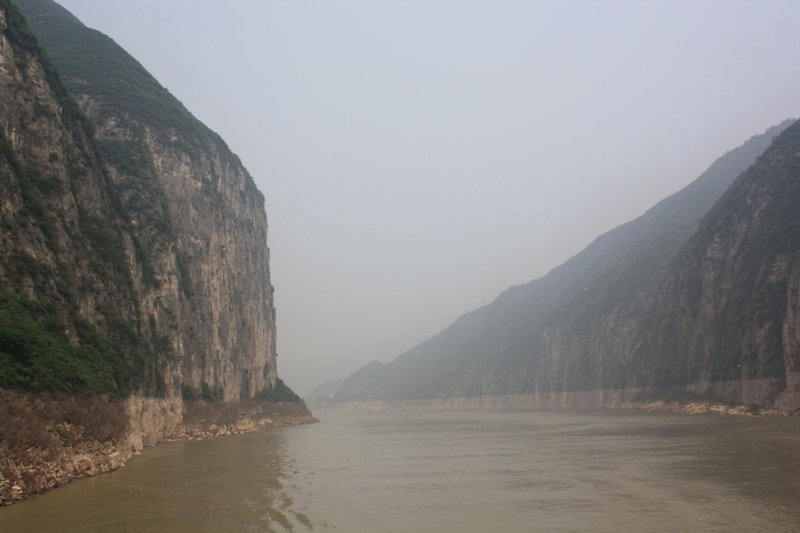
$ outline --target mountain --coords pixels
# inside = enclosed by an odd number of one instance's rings
[[[344,378],[338,378],[334,379],[330,379],[303,396],[304,401],[313,408],[326,406],[344,382]]]
[[[654,357],[652,384],[659,386],[688,385],[689,391],[727,401],[792,410],[800,407],[800,123],[796,123],[777,137],[756,163],[738,178],[703,220],[698,231],[683,249],[658,289],[655,305],[650,311],[654,325],[643,339]]]
[[[698,363],[685,352],[690,333],[676,335],[677,323],[695,327],[691,337],[698,347],[707,331],[676,312],[676,302],[667,307],[665,289],[679,268],[679,262],[708,230],[724,205],[732,202],[731,193],[754,169],[736,178],[754,164],[758,167],[775,147],[764,153],[774,138],[783,132],[782,140],[798,127],[787,120],[721,157],[691,185],[662,201],[640,217],[597,238],[586,249],[540,279],[507,290],[488,306],[467,314],[439,334],[385,365],[371,364],[349,376],[330,400],[342,406],[369,408],[393,405],[472,407],[559,405],[613,405],[628,400],[665,396],[708,395],[718,400],[772,406],[783,387],[779,370],[758,368],[765,379],[775,379],[773,396],[741,393],[753,384],[749,377],[728,387],[704,385],[705,380],[733,379],[732,374],[689,374],[684,365]],[[759,306],[752,295],[738,290],[739,306],[748,309]],[[788,294],[777,287],[771,296],[785,305]],[[779,324],[768,342],[780,344]],[[792,220],[771,220],[780,227],[792,227]],[[713,348],[723,350],[732,347],[733,338]],[[706,356],[713,361],[730,353],[715,352]],[[719,328],[745,327],[727,323]],[[733,248],[730,253],[743,254],[744,250]]]
[[[314,420],[304,403],[277,377],[275,326],[264,198],[241,162],[217,135],[197,120],[137,62],[109,38],[86,27],[67,11],[49,0],[0,1],[0,229],[0,466],[0,506],[82,476],[117,468],[141,448],[166,439],[228,433]]]
[[[413,336],[366,344],[344,354],[335,354],[325,357],[324,361],[319,361],[312,358],[294,360],[291,374],[284,367],[283,372],[284,377],[290,377],[294,389],[305,399],[313,394],[312,391],[333,379],[343,379],[351,373],[372,361],[388,362],[401,353],[422,341],[425,337],[419,336]]]
[[[115,396],[129,394],[144,386],[154,373],[152,364],[153,350],[141,333],[141,317],[129,251],[138,247],[138,238],[93,137],[93,127],[60,80],[49,59],[12,4],[2,2],[3,47],[0,53],[2,104],[0,111],[2,157],[0,161],[0,222],[2,229],[0,248],[0,387],[104,393]]]
[[[223,141],[194,117],[134,59],[108,37],[85,26],[62,7],[49,0],[21,0],[18,4],[33,30],[45,46],[65,85],[95,126],[98,149],[108,165],[124,208],[138,231],[142,246],[137,249],[141,266],[133,271],[148,335],[156,341],[160,374],[146,393],[166,397],[213,397],[228,400],[247,398],[276,384],[275,325],[264,200],[246,169]]]

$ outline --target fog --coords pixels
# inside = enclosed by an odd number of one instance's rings
[[[632,1],[600,2],[396,1],[324,2],[232,0],[223,3],[192,0],[62,0],[62,4],[86,24],[110,36],[135,57],[195,115],[223,137],[253,175],[266,200],[278,322],[278,374],[301,395],[328,379],[342,377],[373,358],[387,361],[450,324],[460,315],[488,303],[506,288],[538,278],[588,245],[596,236],[639,215],[661,199],[689,183],[722,154],[786,118],[800,116],[799,2],[793,1]]]

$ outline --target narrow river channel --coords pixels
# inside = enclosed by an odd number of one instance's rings
[[[800,417],[760,418],[600,410],[584,411],[318,413],[321,424],[272,429],[248,435],[160,444],[129,462],[127,467],[110,474],[85,479],[0,511],[0,532],[252,532],[334,531],[344,533],[416,532],[666,532],[699,531],[800,532]]]

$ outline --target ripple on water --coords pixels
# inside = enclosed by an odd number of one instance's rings
[[[409,532],[652,531],[800,531],[800,418],[766,419],[610,411],[570,412],[492,412],[326,413],[322,424],[270,429],[260,433],[196,441],[166,443],[148,450],[119,472],[87,479],[0,511],[0,531],[47,531],[58,532],[239,531],[294,532],[335,530],[351,533]]]

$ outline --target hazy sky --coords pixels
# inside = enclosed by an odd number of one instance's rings
[[[478,1],[336,1],[62,0],[62,4],[89,26],[108,34],[135,57],[195,115],[224,138],[249,169],[266,198],[278,323],[279,374],[302,395],[329,377],[341,377],[355,369],[351,351],[366,363],[373,353],[384,360],[443,329],[462,314],[491,301],[507,287],[537,278],[586,247],[596,236],[643,213],[650,206],[693,180],[719,155],[786,118],[800,116],[800,1]]]

